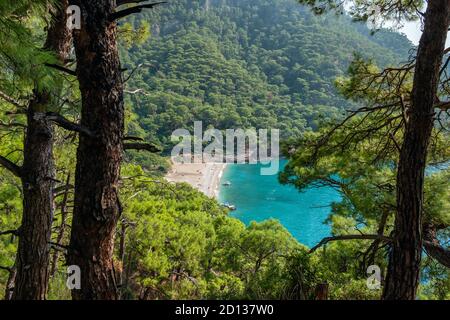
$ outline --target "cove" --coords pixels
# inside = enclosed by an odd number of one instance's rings
[[[310,188],[301,192],[292,186],[281,185],[278,181],[278,175],[268,176],[261,176],[260,171],[262,164],[229,164],[222,175],[219,193],[219,201],[236,206],[236,211],[231,212],[231,216],[239,219],[247,225],[252,221],[260,222],[272,218],[277,220],[301,243],[311,247],[325,237],[330,235],[330,226],[324,223],[331,212],[331,203],[341,200],[339,193],[332,188]],[[280,169],[281,171],[288,161],[282,159]],[[229,181],[232,185],[226,186],[222,185]]]

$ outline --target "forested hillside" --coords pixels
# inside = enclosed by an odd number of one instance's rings
[[[450,168],[448,51],[444,46],[450,25],[450,1],[429,1],[428,8],[420,8],[424,1],[397,2],[381,13],[381,18],[407,20],[418,18],[418,10],[426,10],[423,40],[416,51],[406,37],[383,29],[372,35],[364,24],[351,21],[375,1],[361,0],[356,11],[341,16],[325,8],[316,16],[298,2],[313,6],[332,0],[184,0],[154,4],[124,0],[80,0],[81,28],[69,31],[67,19],[68,0],[1,0],[0,13],[0,295],[8,300],[72,299],[76,300],[163,299],[383,299],[388,300],[449,299]],[[330,235],[310,249],[300,243],[275,219],[246,225],[229,214],[229,207],[183,183],[173,183],[164,178],[169,168],[170,135],[174,129],[189,128],[198,120],[217,128],[281,128],[284,155],[289,162],[279,177],[282,183],[295,185],[300,191],[322,185],[340,192],[339,202],[330,204]],[[373,283],[367,269],[375,266],[380,273]],[[160,155],[153,144],[160,145],[165,151]]]
[[[124,65],[131,70],[141,64],[127,84],[128,91],[144,90],[129,96],[129,101],[138,117],[142,133],[154,142],[166,144],[174,128],[191,128],[194,120],[203,120],[205,126],[211,125],[219,129],[256,127],[261,128],[280,128],[283,138],[295,136],[309,128],[316,129],[319,122],[337,118],[352,104],[338,93],[334,84],[336,77],[344,75],[355,53],[374,60],[380,66],[390,65],[407,58],[412,45],[406,37],[394,32],[380,31],[373,36],[365,24],[353,23],[349,17],[330,14],[326,16],[316,16],[293,0],[229,1],[210,0],[192,1],[182,0],[161,6],[158,10],[148,11],[128,21],[138,30],[144,20],[151,23],[151,37],[141,45],[132,45],[122,49]],[[138,129],[132,124],[131,131],[135,134]]]

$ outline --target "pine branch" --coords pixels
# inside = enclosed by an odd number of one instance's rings
[[[438,239],[437,232],[440,229],[444,229],[446,226],[437,226],[430,223],[426,223],[423,227],[423,239],[424,237],[423,245],[426,252],[429,256],[448,268],[450,268],[450,250],[441,246],[441,245]]]
[[[17,100],[11,97],[2,91],[0,91],[0,98],[1,98],[7,102],[19,108],[20,109],[25,109],[25,106],[24,106]]]
[[[124,81],[124,83],[128,82],[137,70],[144,66],[151,67],[153,67],[153,65],[148,63],[141,63],[136,66],[135,66],[128,76]],[[143,91],[143,89],[137,89],[137,91],[135,92],[131,92],[127,90],[125,90],[125,93],[128,93],[135,94],[139,92]],[[127,71],[126,69],[125,71]]]
[[[16,230],[9,230],[0,232],[0,236],[7,235],[12,235],[19,236],[19,230],[15,229]]]
[[[52,112],[48,112],[43,115],[46,119],[55,123],[59,126],[67,130],[77,132],[85,135],[92,138],[96,137],[96,135],[89,129],[79,124],[72,122],[64,117],[60,115],[57,113]]]
[[[148,151],[152,153],[157,153],[161,151],[159,148],[152,144],[144,143],[124,143],[124,147],[123,145],[124,150],[143,150]]]
[[[144,141],[144,139],[139,137],[131,136],[127,136],[122,139],[125,141]]]
[[[13,268],[12,267],[8,267],[0,266],[0,270],[4,270],[10,272],[11,272]]]
[[[435,105],[434,108],[436,109],[440,109],[442,111],[446,111],[450,110],[450,102],[448,101],[444,102],[441,102]]]
[[[330,237],[327,237],[321,240],[317,245],[310,249],[309,253],[313,253],[314,252],[319,248],[328,243],[333,241],[354,240],[378,240],[386,242],[392,242],[392,239],[388,237],[381,235],[369,235],[361,234],[359,235],[346,235]]]
[[[12,116],[23,115],[27,113],[27,111],[26,107],[22,107],[16,110],[11,111],[7,111],[6,110],[5,115],[10,116]]]
[[[54,249],[59,251],[66,252],[69,250],[69,246],[67,246],[53,242],[48,242],[49,245]]]
[[[58,70],[73,76],[77,76],[77,72],[70,69],[64,67],[56,64],[52,64],[46,63],[45,65],[48,67]]]
[[[69,190],[74,189],[74,186],[70,184],[66,184],[68,185],[62,185],[64,186],[57,187],[53,189],[53,192],[56,196],[56,194],[60,194],[59,193],[64,191],[65,192]]]
[[[26,128],[27,126],[21,123],[16,122],[12,122],[6,123],[0,120],[0,127],[8,128],[19,127]]]
[[[127,4],[136,4],[148,1],[149,0],[117,0],[116,3],[117,7],[120,6]]]
[[[447,249],[439,245],[434,242],[428,241],[425,240],[423,243],[425,250],[430,257],[434,259],[445,267],[450,268],[450,250]]]
[[[132,14],[136,13],[140,13],[142,10],[147,8],[151,9],[158,5],[168,3],[166,2],[157,2],[155,3],[139,5],[125,9],[119,11],[114,13],[109,17],[109,21],[112,22],[125,17]]]
[[[2,156],[0,156],[0,165],[7,169],[8,170],[16,176],[20,178],[22,177],[22,168],[6,158]]]

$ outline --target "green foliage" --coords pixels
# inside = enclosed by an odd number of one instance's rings
[[[391,234],[396,208],[396,164],[398,155],[395,148],[387,152],[380,153],[389,139],[389,129],[380,129],[377,133],[365,139],[356,139],[354,143],[349,143],[349,136],[354,136],[362,117],[368,126],[372,123],[379,124],[376,117],[366,116],[356,116],[343,127],[324,127],[320,132],[306,133],[297,143],[285,145],[285,151],[291,159],[285,170],[280,176],[280,180],[285,183],[291,183],[300,189],[316,185],[336,188],[342,195],[342,202],[332,204],[332,213],[328,221],[332,226],[332,236],[354,234],[376,234],[381,231],[385,235]],[[366,289],[365,282],[366,276],[365,270],[368,265],[375,264],[385,271],[387,262],[382,243],[378,243],[375,248],[373,240],[354,240],[350,241],[338,241],[327,245],[326,249],[318,250],[321,263],[317,271],[320,277],[330,283],[330,294],[333,299],[356,299],[379,298],[380,293]],[[425,181],[424,221],[439,226],[441,230],[439,236],[444,244],[448,238],[449,220],[448,210],[450,189],[448,185],[450,171],[447,164],[437,167],[432,166],[428,168]],[[449,291],[447,270],[436,267],[426,267],[429,263],[425,261],[423,267],[424,272],[423,279],[428,281],[422,285],[421,298],[445,297]],[[428,159],[441,163],[447,162],[450,149],[446,138],[447,134],[436,130],[433,151]]]
[[[11,174],[9,171],[0,166],[0,231],[17,230],[20,225],[22,208],[21,191],[21,183],[19,179]],[[17,237],[13,235],[0,236],[0,268],[0,283],[0,292],[4,292],[4,287],[10,273],[4,268],[10,268],[14,265],[15,255],[17,247]],[[16,134],[10,134],[10,140],[0,143],[0,155],[7,155],[11,161],[16,161],[20,160],[20,153],[16,150],[21,147],[20,140],[20,133]],[[6,133],[0,128],[0,134],[4,135]],[[0,110],[4,107],[0,101]]]
[[[123,197],[124,201],[124,220],[129,226],[126,240],[127,244],[125,260],[120,262],[126,267],[124,277],[130,279],[123,291],[126,298],[136,298],[136,290],[131,290],[135,286],[140,287],[140,298],[167,299],[207,298],[214,299],[245,298],[254,299],[271,298],[276,299],[281,297],[286,286],[287,260],[300,247],[287,231],[276,221],[268,221],[261,223],[253,223],[246,227],[240,222],[228,216],[215,200],[208,198],[185,184],[170,184],[161,180],[155,180],[142,177],[130,180]],[[127,166],[126,171],[128,176],[138,176],[143,173],[139,167]]]
[[[373,37],[363,24],[353,24],[348,16],[315,17],[306,9],[288,0],[232,1],[203,1],[195,2],[183,0],[168,4],[155,11],[145,11],[142,20],[151,21],[153,36],[141,46],[122,52],[125,64],[131,69],[135,66],[143,64],[127,83],[131,92],[140,87],[142,91],[129,97],[139,124],[145,131],[146,139],[170,147],[170,134],[177,128],[192,128],[194,120],[202,120],[205,127],[213,126],[219,129],[232,128],[279,128],[283,138],[298,136],[306,130],[315,129],[323,122],[339,118],[341,109],[350,105],[338,93],[334,85],[334,78],[344,75],[352,59],[349,50],[360,52],[367,58],[371,58],[381,65],[393,64],[406,55],[412,44],[403,36],[383,29]],[[129,23],[138,26],[140,18],[132,17]],[[130,132],[140,131],[134,124]]]
[[[382,24],[387,21],[392,21],[396,23],[402,23],[405,21],[413,21],[418,19],[417,15],[417,11],[423,8],[424,2],[420,0],[406,1],[400,0],[396,1],[382,0],[338,0],[299,0],[299,3],[305,4],[311,7],[312,11],[316,14],[323,14],[329,11],[333,11],[342,14],[344,6],[348,13],[352,16],[355,21],[373,21],[375,25],[375,31],[377,24]]]
[[[119,26],[119,30],[118,32],[119,36],[119,40],[123,47],[130,49],[133,45],[134,46],[140,45],[147,41],[150,36],[151,31],[149,22],[143,21],[140,25],[135,28],[131,23],[125,23]]]
[[[212,199],[208,198],[185,184],[171,184],[157,178],[147,177],[139,166],[127,165],[124,170],[124,186],[122,190],[124,213],[122,224],[126,225],[124,260],[117,256],[117,270],[121,270],[124,283],[121,297],[128,299],[313,299],[316,285],[325,282],[330,283],[330,296],[335,299],[374,299],[380,292],[367,290],[365,273],[352,257],[365,248],[367,241],[355,243],[332,243],[325,252],[319,251],[312,255],[291,236],[277,221],[271,220],[260,223],[252,222],[248,227],[230,216]],[[338,234],[352,233],[354,219],[335,216],[333,224],[333,233]],[[119,230],[116,248],[120,248],[122,225]],[[377,263],[383,266],[384,260],[377,256]]]
[[[4,88],[8,92],[21,86],[25,86],[25,88],[36,88],[40,90],[58,85],[58,77],[57,72],[45,66],[46,63],[55,63],[56,59],[52,54],[42,50],[42,41],[44,25],[44,19],[48,13],[47,11],[53,1],[43,0],[36,1],[18,0],[4,0],[0,6],[0,41],[2,48],[0,55],[0,67],[3,69],[0,77],[0,88]]]
[[[341,148],[349,129],[361,126],[356,118],[325,142],[333,147],[316,152],[315,147],[326,130],[323,125],[340,118],[342,110],[376,97],[375,92],[355,93],[365,84],[363,74],[375,74],[378,70],[375,65],[389,65],[406,56],[411,45],[405,37],[383,29],[374,35],[362,24],[352,24],[349,16],[336,17],[331,15],[316,17],[289,0],[190,1],[182,0],[145,13],[141,19],[133,17],[120,26],[121,55],[131,75],[126,90],[134,93],[127,96],[127,134],[169,147],[170,134],[177,128],[192,128],[193,120],[203,120],[204,125],[222,129],[234,127],[280,128],[283,138],[301,137],[285,151],[292,158],[281,180],[293,183],[300,189],[317,184],[326,184],[339,189],[344,196],[342,202],[333,204],[333,212],[329,219],[333,235],[376,232],[382,215],[387,212],[387,224],[383,231],[390,232],[395,201],[395,154],[390,144],[381,161],[374,156],[387,138],[384,130],[363,140],[357,133],[347,148]],[[369,260],[385,269],[386,261],[382,251],[368,251],[371,241],[334,242],[312,254],[295,240],[279,222],[271,220],[246,226],[230,216],[218,203],[185,184],[171,184],[162,179],[169,167],[167,160],[158,155],[131,151],[126,153],[124,161],[140,165],[125,164],[122,172],[121,195],[124,211],[117,232],[115,267],[122,281],[121,292],[124,299],[313,299],[316,284],[328,282],[332,299],[363,299],[378,298],[381,292],[367,290],[365,266]],[[17,96],[28,95],[32,89],[61,89],[59,76],[43,65],[55,61],[53,56],[43,50],[42,18],[47,15],[47,1],[14,1],[0,2],[0,69],[0,88]],[[428,173],[426,181],[426,219],[436,224],[449,224],[449,169]],[[20,181],[0,167],[0,231],[19,228],[22,208]],[[420,297],[424,299],[449,299],[449,271],[426,259]],[[57,180],[73,184],[76,137],[61,130],[56,130]],[[16,125],[1,142],[0,153],[17,163],[21,162],[24,116],[16,116]],[[0,242],[0,271],[0,292],[4,291],[8,273],[4,268],[13,266],[17,240],[14,236],[1,236]],[[70,294],[65,285],[64,258],[62,254],[50,284],[49,299],[69,299]],[[437,133],[430,159],[439,163],[449,155],[447,137]],[[72,219],[62,220],[63,192],[56,195],[54,226],[69,225]],[[12,109],[10,105],[0,101],[1,123],[6,125],[11,119],[2,112]],[[78,118],[76,105],[57,110],[74,119]],[[79,99],[77,90],[63,86],[71,101]],[[353,63],[349,49],[362,53]],[[350,65],[350,78],[342,78]],[[74,201],[69,191],[68,207]],[[376,116],[368,124],[377,124]],[[51,237],[56,239],[58,227]],[[440,235],[448,238],[447,230]],[[63,243],[69,242],[65,233]],[[343,98],[357,100],[350,103]]]
[[[0,169],[0,209],[2,213],[0,216],[0,231],[13,230],[17,230],[20,225],[20,221],[22,206],[22,202],[20,196],[20,186],[5,170]],[[4,293],[4,286],[8,280],[9,272],[5,268],[10,268],[14,265],[16,249],[17,249],[17,237],[13,235],[5,235],[0,237],[0,268],[0,281],[0,291]]]
[[[449,269],[431,260],[430,258],[426,257],[423,263],[424,266],[422,274],[422,282],[420,286],[418,295],[419,299],[424,300],[450,300],[450,278]]]
[[[67,278],[66,267],[61,267],[57,274],[52,278],[50,282],[48,296],[47,300],[71,300],[71,293],[66,284]]]

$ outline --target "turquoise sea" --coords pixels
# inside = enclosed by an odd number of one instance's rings
[[[330,204],[340,199],[339,193],[331,188],[311,188],[300,192],[292,186],[281,185],[278,181],[278,175],[264,176],[260,174],[261,165],[239,164],[232,164],[227,166],[222,176],[219,194],[219,202],[228,203],[236,206],[237,210],[230,214],[247,224],[253,221],[262,221],[272,218],[279,220],[298,241],[308,246],[312,246],[322,239],[330,234],[330,227],[324,223],[331,210]],[[286,165],[287,161],[281,161],[281,170]],[[227,181],[231,182],[230,186],[221,185]]]

